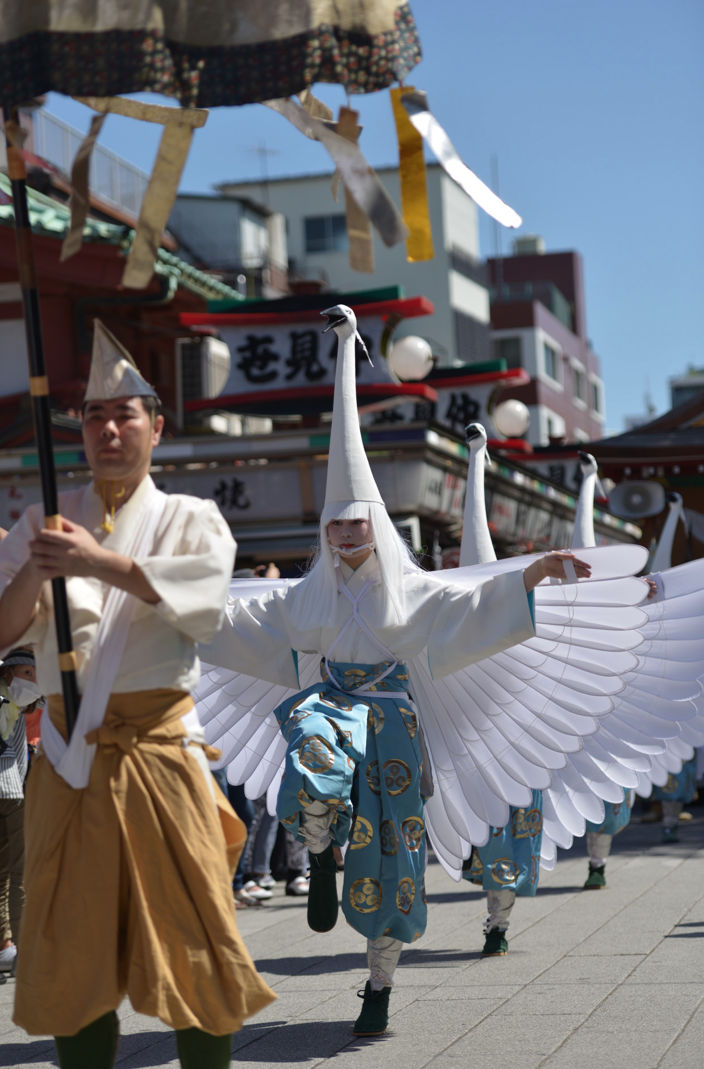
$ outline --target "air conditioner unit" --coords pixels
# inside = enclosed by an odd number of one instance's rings
[[[227,382],[231,366],[231,355],[227,343],[212,337],[176,339],[177,410],[177,415],[180,427],[184,427],[184,406],[186,402],[204,398],[215,398],[221,394]]]
[[[609,508],[616,515],[625,519],[637,519],[656,515],[664,510],[666,503],[666,496],[663,486],[659,483],[652,481],[641,481],[635,480],[620,483],[613,488],[609,495]]]

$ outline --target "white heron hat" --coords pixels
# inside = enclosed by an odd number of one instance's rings
[[[351,309],[344,305],[336,305],[320,313],[330,320],[325,330],[335,329],[338,339],[338,348],[326,488],[324,516],[328,521],[333,518],[353,518],[359,515],[359,503],[384,503],[373,476],[364,447],[357,408],[355,347],[357,335],[356,317]]]
[[[95,319],[93,347],[89,378],[84,400],[114,400],[122,397],[147,396],[157,398],[156,391],[146,382],[129,353],[100,320]]]

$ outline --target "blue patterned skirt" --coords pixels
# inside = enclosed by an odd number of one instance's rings
[[[424,882],[426,859],[424,804],[420,791],[422,764],[417,715],[405,693],[408,687],[408,668],[400,663],[383,679],[378,678],[390,667],[390,661],[375,665],[330,663],[334,684],[321,663],[322,683],[311,686],[280,705],[275,712],[288,747],[277,807],[278,819],[301,840],[300,815],[315,800],[337,807],[332,829],[334,844],[341,846],[349,839],[349,848],[346,852],[342,909],[349,924],[367,938],[376,939],[384,935],[410,943],[424,934],[427,918]],[[374,694],[363,698],[348,692],[362,687]]]
[[[677,775],[669,774],[668,779],[664,787],[653,787],[652,798],[658,800],[677,801],[687,805],[692,801],[696,792],[696,785],[697,761],[696,756],[692,760],[683,763],[681,772]]]
[[[617,804],[605,803],[605,819],[601,825],[586,820],[586,833],[594,833],[616,835],[628,825],[631,819],[632,791],[624,792],[624,802]]]
[[[538,887],[543,818],[542,813],[542,792],[534,789],[530,807],[511,807],[509,823],[503,828],[492,828],[487,846],[473,849],[470,866],[462,872],[463,878],[482,886],[484,890],[513,890],[517,895],[534,896]]]

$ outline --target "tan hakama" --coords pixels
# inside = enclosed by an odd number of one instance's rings
[[[38,758],[29,778],[26,807],[26,904],[21,931],[14,1022],[31,1034],[71,1035],[117,1006],[127,993],[136,1012],[156,1016],[176,1030],[196,1027],[217,1036],[232,1032],[276,997],[257,972],[237,930],[231,878],[246,838],[245,828],[213,780],[215,802],[200,764],[183,742],[186,733],[180,719],[194,705],[189,695],[171,689],[112,694],[103,725],[89,740],[98,742],[88,788],[74,790],[55,772],[45,756]],[[62,699],[56,695],[49,700],[52,722],[65,733]]]

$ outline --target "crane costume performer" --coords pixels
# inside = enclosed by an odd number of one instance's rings
[[[704,608],[704,562],[699,561],[650,577],[651,595],[645,582],[629,578],[607,585],[597,582],[564,589],[562,607],[555,600],[556,591],[539,587],[536,591],[537,638],[494,659],[513,673],[516,693],[533,672],[556,676],[549,654],[565,655],[553,642],[560,632],[555,625],[568,624],[581,649],[574,649],[560,683],[580,688],[583,708],[596,716],[590,729],[583,723],[581,746],[565,746],[562,762],[551,761],[551,780],[542,792],[534,790],[527,807],[512,807],[504,823],[491,829],[486,847],[478,836],[471,860],[463,865],[463,876],[484,884],[489,906],[484,955],[507,953],[506,931],[516,894],[534,894],[538,880],[537,855],[542,868],[554,868],[557,846],[570,848],[574,835],[584,835],[586,823],[588,850],[598,859],[602,850],[607,856],[613,835],[628,822],[631,788],[647,797],[653,783],[665,784],[668,772],[677,772],[704,737],[700,677],[703,667],[700,645],[688,639],[701,633]],[[460,565],[484,569],[496,561],[486,516],[484,485],[487,434],[479,423],[466,428],[470,455]],[[593,457],[581,454],[582,480],[571,549],[588,556],[595,545],[593,507],[597,467]],[[578,696],[563,694],[565,727]],[[640,549],[642,564],[647,555]]]
[[[30,506],[0,546],[0,646],[35,641],[38,683],[49,702],[42,721],[41,751],[28,780],[26,818],[26,902],[19,959],[14,1021],[31,1034],[54,1034],[62,1069],[110,1069],[119,1042],[116,1010],[127,993],[136,1011],[157,1017],[176,1030],[180,1064],[195,1069],[222,1069],[230,1064],[231,1034],[275,997],[259,977],[237,931],[230,878],[247,834],[215,783],[207,765],[205,740],[190,693],[200,678],[196,643],[210,640],[222,623],[235,550],[231,533],[213,502],[158,492],[148,472],[163,423],[156,396],[119,343],[96,321],[94,349],[84,409],[84,443],[94,478],[90,484],[61,496],[62,532],[44,530],[41,506]],[[67,745],[49,577],[66,575],[81,702],[76,726]]]
[[[590,568],[566,554],[553,554],[467,581],[420,571],[401,541],[386,512],[363,448],[356,404],[354,352],[356,325],[352,310],[339,305],[326,313],[340,339],[325,504],[321,518],[321,547],[317,563],[302,581],[272,583],[268,593],[251,597],[253,587],[233,583],[228,624],[202,657],[214,667],[197,695],[212,738],[225,726],[225,761],[234,756],[228,773],[232,782],[245,782],[252,798],[268,788],[281,820],[308,846],[311,854],[309,922],[316,931],[331,930],[338,914],[333,846],[348,841],[342,909],[348,922],[367,939],[370,974],[355,1034],[378,1034],[386,1028],[392,977],[403,943],[419,938],[425,929],[425,831],[431,804],[423,806],[432,789],[417,708],[412,700],[474,662],[487,660],[534,635],[529,589],[548,576],[565,578],[565,558],[575,579],[589,576]],[[504,736],[499,743],[503,767],[482,751],[482,774],[488,787],[485,805],[479,797],[466,817],[482,830],[485,815],[505,812],[502,790],[519,800],[532,797],[524,776],[535,775],[546,784],[544,748],[537,746],[540,769],[522,761],[531,731],[546,736],[535,712],[520,730],[505,729],[521,749],[520,756]],[[446,769],[439,769],[444,798],[435,809],[438,826],[460,868],[465,851],[456,831],[444,836],[448,812],[458,824],[452,796],[457,783],[457,768]],[[453,698],[446,708],[423,708],[424,725],[446,721],[433,735],[433,748],[444,763],[443,738],[453,737]],[[482,795],[470,769],[465,788]],[[542,711],[555,717],[550,699],[542,699]],[[567,712],[569,734],[580,719]],[[549,760],[562,760],[559,740]],[[510,766],[516,776],[510,787],[504,770]],[[491,746],[499,737],[488,728],[485,735]],[[642,566],[639,553],[627,567]]]

